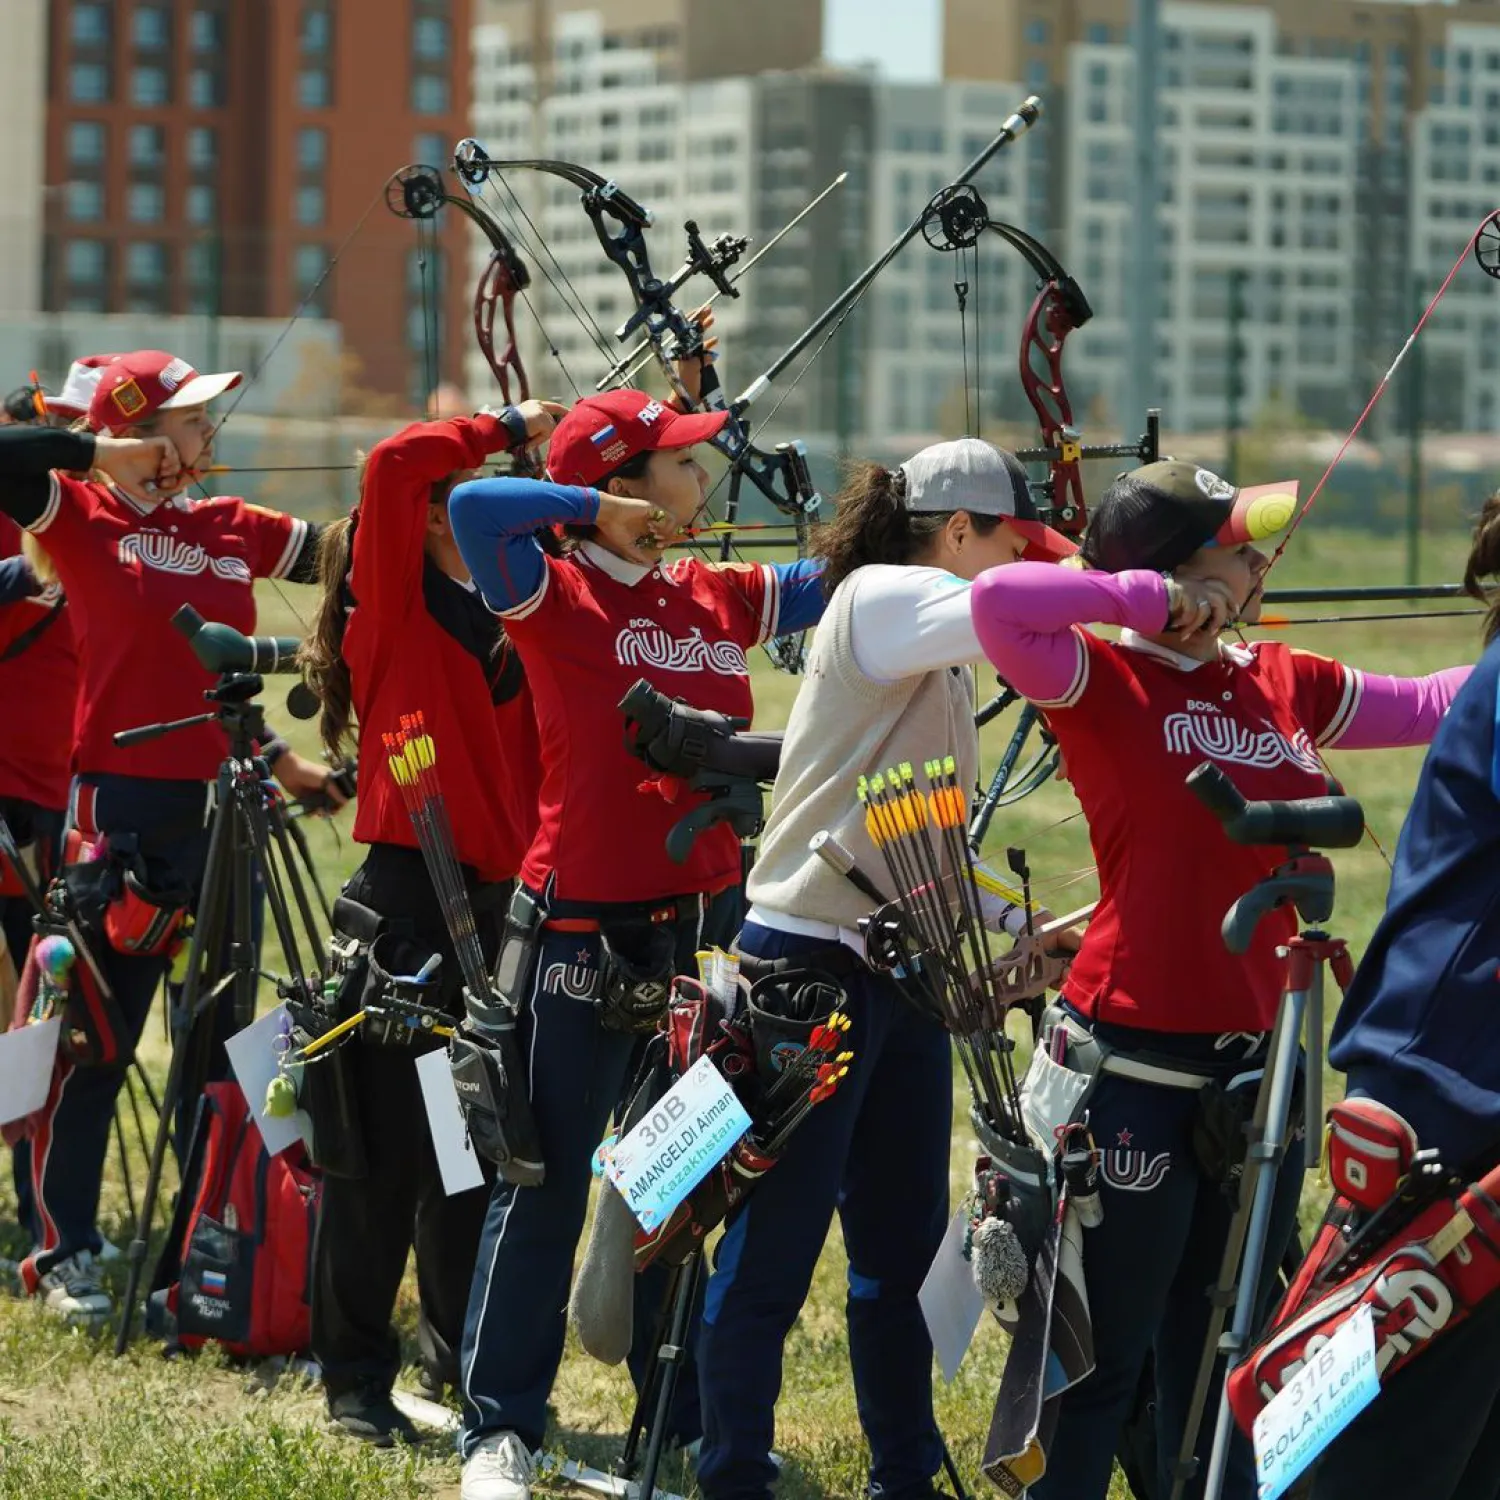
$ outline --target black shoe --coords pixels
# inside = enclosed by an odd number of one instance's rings
[[[390,1391],[380,1384],[364,1384],[329,1398],[329,1419],[331,1424],[351,1436],[378,1447],[390,1447],[397,1443],[418,1444],[421,1438],[414,1426],[393,1404]]]
[[[447,1387],[441,1375],[430,1367],[424,1365],[419,1369],[417,1379],[418,1393],[424,1398],[437,1404],[442,1404]]]

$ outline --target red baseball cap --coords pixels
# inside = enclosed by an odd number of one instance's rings
[[[88,408],[88,423],[94,430],[118,431],[146,421],[160,411],[203,405],[241,382],[240,371],[201,375],[186,361],[161,350],[140,350],[120,356],[107,366]]]
[[[727,410],[682,413],[637,389],[619,389],[587,397],[575,404],[552,432],[547,457],[547,475],[556,483],[593,487],[633,456],[657,450],[685,448],[714,437],[730,418]]]

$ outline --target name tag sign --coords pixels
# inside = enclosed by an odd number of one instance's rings
[[[1259,1500],[1277,1500],[1379,1393],[1371,1307],[1359,1307],[1254,1419],[1253,1431]]]
[[[644,1230],[658,1229],[749,1129],[751,1121],[726,1080],[708,1057],[701,1057],[630,1132],[614,1144],[606,1164],[608,1175]]]

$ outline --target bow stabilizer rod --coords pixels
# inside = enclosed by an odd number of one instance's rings
[[[912,239],[922,233],[928,213],[925,207],[882,255],[869,266],[761,375],[756,378],[732,404],[733,411],[743,412],[766,392],[776,380],[830,324],[844,317],[861,298],[870,284]],[[1033,94],[1003,124],[997,135],[954,181],[956,186],[972,181],[1002,148],[1016,141],[1040,118],[1043,108],[1041,99]]]

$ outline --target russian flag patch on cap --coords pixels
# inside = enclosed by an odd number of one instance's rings
[[[610,423],[591,436],[590,442],[597,447],[605,442],[614,435],[616,428]]]

